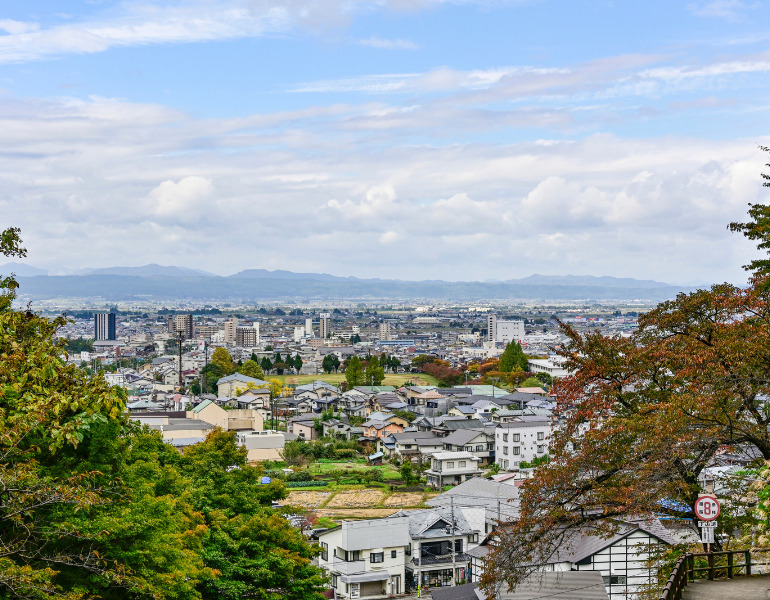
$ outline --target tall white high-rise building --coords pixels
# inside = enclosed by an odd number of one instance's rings
[[[391,325],[387,321],[383,323],[379,324],[379,329],[378,336],[380,340],[386,341],[392,339],[391,334]]]
[[[487,324],[488,328],[487,335],[487,341],[499,342],[504,343],[508,343],[515,340],[521,342],[525,336],[524,320],[514,320],[508,321],[498,320],[496,315],[490,314],[487,318]]]
[[[305,321],[304,332],[305,336],[310,338],[314,337],[313,329],[312,318],[307,318]]]

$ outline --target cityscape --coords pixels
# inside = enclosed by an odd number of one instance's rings
[[[766,126],[770,99],[770,0],[90,0],[31,0],[0,8],[0,512],[0,600],[746,600],[770,596],[770,136]]]

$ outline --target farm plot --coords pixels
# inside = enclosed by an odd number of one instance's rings
[[[331,496],[331,492],[311,491],[291,491],[286,499],[286,503],[293,506],[308,508],[316,508],[322,504]]]
[[[408,507],[421,505],[423,501],[423,494],[414,492],[412,493],[395,493],[391,495],[382,502],[382,506],[393,507]]]
[[[346,508],[373,507],[378,505],[382,500],[384,495],[382,491],[378,489],[364,489],[360,490],[346,490],[338,492],[326,506],[330,508]]]

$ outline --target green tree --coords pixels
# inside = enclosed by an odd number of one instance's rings
[[[252,360],[247,360],[239,367],[238,372],[246,376],[254,378],[264,380],[265,375],[262,369],[259,364]]]
[[[231,356],[225,347],[217,347],[214,351],[211,358],[211,364],[217,365],[225,375],[229,375],[235,372],[236,368]]]
[[[748,288],[741,289],[725,283],[678,296],[639,317],[638,329],[628,338],[591,333],[582,335],[564,324],[561,328],[571,342],[562,352],[571,375],[555,383],[558,414],[565,418],[550,438],[550,463],[541,466],[521,492],[520,519],[501,527],[482,583],[487,590],[504,578],[512,586],[528,575],[526,564],[545,564],[569,532],[588,526],[600,534],[613,534],[616,517],[664,512],[689,521],[696,532],[694,507],[700,492],[699,476],[721,447],[739,445],[770,461],[770,413],[765,402],[770,390],[770,280],[760,262]],[[753,222],[738,230],[751,233],[762,231],[761,212],[752,212]],[[663,499],[679,502],[678,506],[660,504]]]
[[[327,374],[332,372],[332,371],[336,372],[340,365],[339,358],[334,354],[327,354],[324,358],[322,362],[322,368]]]
[[[507,345],[503,353],[500,357],[498,368],[499,372],[510,372],[518,368],[525,372],[529,371],[528,359],[521,346],[518,341],[510,341]]]
[[[370,355],[368,359],[364,375],[364,380],[366,385],[380,385],[384,378],[384,368],[381,367],[377,355]]]
[[[272,370],[273,366],[271,360],[267,357],[263,357],[260,362],[260,367],[262,368],[263,372],[267,374],[268,373]]]
[[[350,358],[347,368],[345,371],[345,377],[350,389],[357,386],[364,385],[366,380],[363,367],[361,361],[356,355]]]

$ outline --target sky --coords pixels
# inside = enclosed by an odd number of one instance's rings
[[[747,280],[742,266],[757,256],[753,243],[726,229],[729,222],[745,220],[748,203],[768,202],[770,191],[760,184],[770,156],[758,148],[770,142],[770,0],[329,0],[53,1],[4,2],[0,14],[0,226],[19,226],[29,255],[23,262],[58,274],[108,266],[175,265],[228,275],[250,267],[397,279],[508,280],[536,273],[630,277],[684,284]]]

